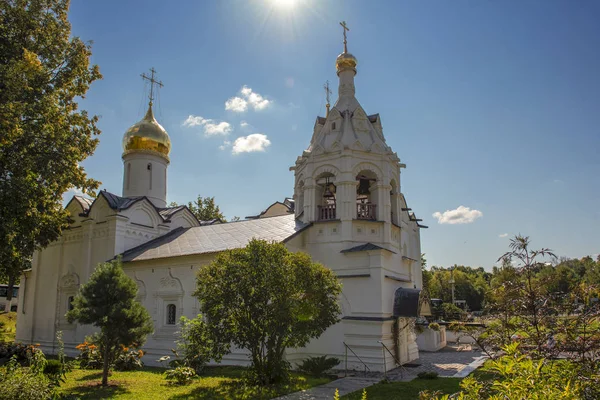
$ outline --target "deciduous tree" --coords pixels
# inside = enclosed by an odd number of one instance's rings
[[[290,252],[284,244],[253,240],[244,248],[227,251],[219,254],[214,262],[198,271],[196,295],[212,336],[228,344],[249,350],[256,381],[261,384],[270,384],[287,377],[288,366],[284,359],[284,349],[305,346],[313,338],[319,337],[329,326],[337,322],[340,309],[338,298],[341,291],[341,285],[333,272],[320,264],[313,262],[308,254]]]
[[[0,222],[0,276],[6,278],[11,289],[22,269],[27,267],[36,248],[43,247],[57,238],[68,223],[68,215],[61,205],[63,193],[76,186],[85,192],[94,191],[100,183],[88,177],[79,163],[93,153],[98,142],[94,136],[101,133],[96,125],[97,118],[78,108],[77,99],[85,95],[91,83],[101,77],[98,67],[90,64],[91,46],[77,37],[71,37],[71,27],[67,17],[70,2],[66,0],[0,0]]]

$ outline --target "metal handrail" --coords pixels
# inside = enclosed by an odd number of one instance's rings
[[[396,357],[390,350],[382,341],[378,341],[385,349],[391,355],[394,360],[396,364],[396,365],[400,366],[401,364]]]
[[[348,368],[348,355],[347,350],[350,350],[359,361],[364,365],[366,374],[367,370],[371,371],[370,369],[365,362],[363,362],[361,358],[344,342],[343,343],[345,347],[345,376],[347,376]]]
[[[384,375],[387,379],[387,372],[385,350],[391,355],[394,360],[396,364],[396,365],[400,367],[400,371],[401,379],[403,379],[404,372],[404,368],[400,362],[396,357],[390,350],[382,341],[377,341],[384,347],[382,348],[383,356],[384,371]]]

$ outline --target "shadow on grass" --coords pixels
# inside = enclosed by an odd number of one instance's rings
[[[108,399],[130,392],[124,387],[117,382],[109,383],[109,386],[104,387],[99,383],[95,383],[64,390],[62,394],[64,399],[92,400],[93,399]]]
[[[300,390],[298,383],[294,378],[290,383],[270,386],[256,386],[247,384],[242,381],[221,382],[218,387],[191,387],[188,392],[175,395],[167,398],[173,400],[193,399],[210,400],[265,400],[269,399]]]

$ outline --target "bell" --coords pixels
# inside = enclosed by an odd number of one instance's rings
[[[370,184],[369,179],[360,179],[359,184],[358,191],[358,195],[369,195],[370,193],[369,188]]]
[[[323,197],[327,199],[331,199],[335,197],[335,193],[334,195],[335,189],[335,185],[329,182],[329,178],[326,178],[325,186],[325,190],[323,194]]]

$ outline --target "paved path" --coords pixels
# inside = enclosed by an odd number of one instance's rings
[[[464,377],[483,364],[486,358],[480,350],[463,345],[450,345],[439,351],[435,352],[420,352],[418,360],[412,362],[410,367],[397,368],[387,372],[387,378],[391,381],[411,381],[421,372],[437,372],[440,377]],[[386,376],[381,372],[366,373],[356,372],[352,376],[338,379],[327,384],[279,397],[273,400],[332,400],[336,389],[338,389],[340,396],[371,386],[381,381]]]
[[[274,400],[332,400],[336,389],[338,389],[340,396],[342,396],[373,385],[379,382],[381,378],[346,377],[330,382],[327,384],[319,386],[303,391],[297,392],[273,399]]]

